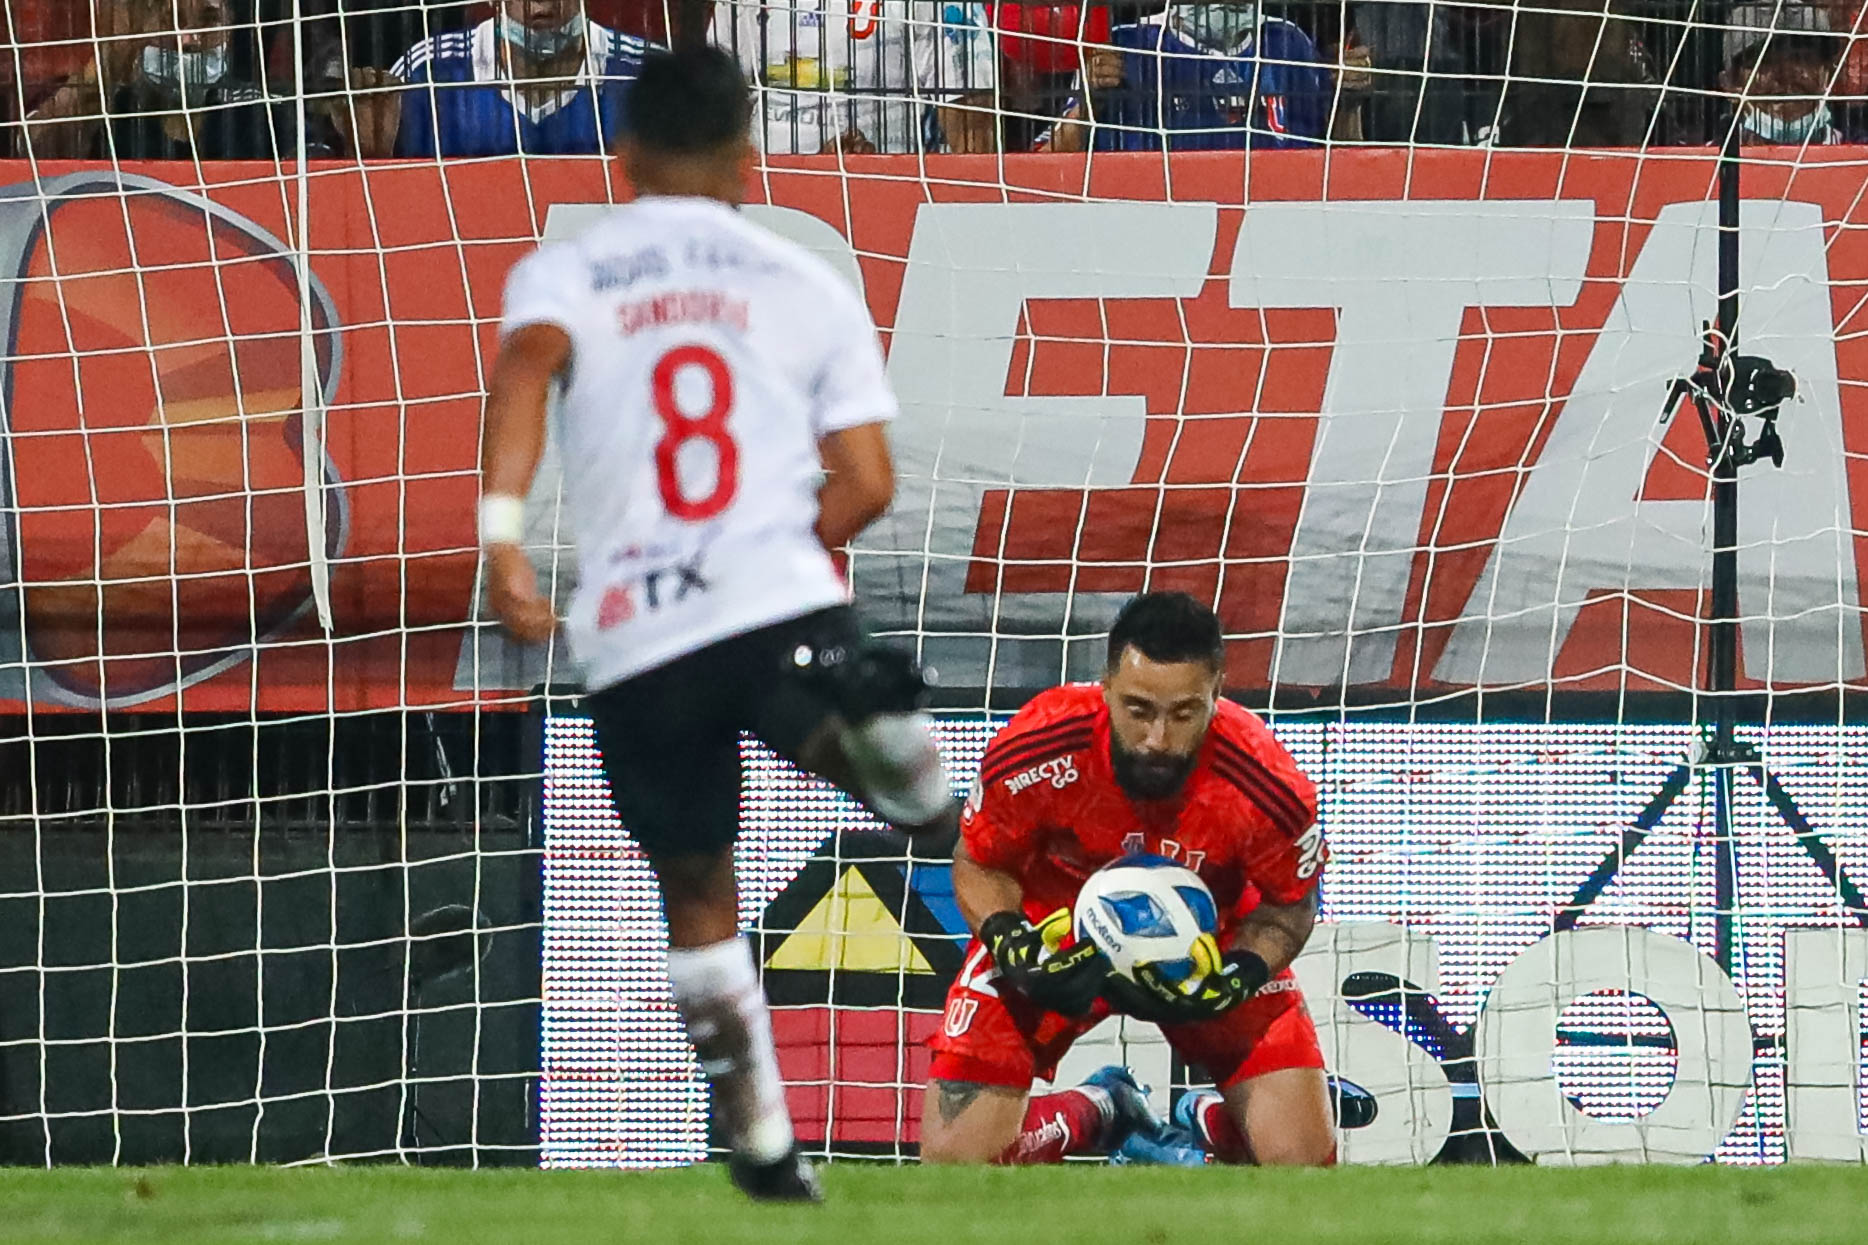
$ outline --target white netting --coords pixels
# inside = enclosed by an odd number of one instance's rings
[[[1343,1135],[1346,1159],[1860,1156],[1863,933],[1848,906],[1868,868],[1861,818],[1862,576],[1868,89],[1857,4],[1307,2],[1243,8],[736,0],[697,10],[755,78],[761,158],[747,213],[824,255],[866,293],[901,401],[898,505],[853,550],[850,574],[865,615],[941,669],[948,756],[964,772],[1004,713],[1040,687],[1096,673],[1112,610],[1138,588],[1186,588],[1220,610],[1236,694],[1263,708],[1319,785],[1336,856],[1303,981],[1334,1068],[1378,1096],[1376,1123]],[[568,236],[628,194],[608,159],[634,58],[672,25],[659,0],[489,6],[380,0],[5,0],[8,151],[0,170],[6,360],[0,554],[0,1161],[295,1160],[356,1156],[562,1163],[683,1161],[707,1149],[704,1099],[664,998],[647,878],[604,805],[587,738],[562,652],[516,650],[480,619],[472,523],[479,418],[504,272],[540,238]],[[944,870],[859,835],[849,809],[750,755],[745,912],[764,956],[801,1134],[836,1154],[910,1153],[926,1052],[961,931]],[[1623,867],[1598,871],[1725,701],[1706,694],[1713,524],[1705,439],[1691,406],[1662,418],[1669,385],[1692,371],[1719,293],[1718,143],[1741,127],[1737,344],[1795,375],[1782,466],[1744,469],[1737,520],[1737,746],[1755,748],[1790,800],[1768,803],[1737,750],[1728,868],[1712,767],[1696,767]],[[1063,1074],[1130,1061],[1168,1098],[1199,1079],[1140,1025],[1086,1043]],[[576,572],[547,464],[527,531],[560,596]]]

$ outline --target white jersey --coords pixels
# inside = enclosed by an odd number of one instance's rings
[[[813,154],[848,131],[858,131],[881,152],[906,153],[929,149],[925,130],[930,106],[953,103],[964,94],[992,91],[996,85],[996,52],[984,4],[940,3],[935,0],[730,0],[731,17],[716,9],[714,41],[735,54],[758,95],[754,131],[761,148],[770,154]]]
[[[545,245],[514,267],[506,285],[502,333],[545,322],[567,332],[574,347],[559,416],[566,512],[578,552],[580,579],[568,612],[567,631],[591,689],[606,686],[729,637],[848,600],[845,586],[814,532],[822,473],[818,441],[830,432],[893,418],[898,408],[885,379],[876,329],[859,296],[822,261],[710,199],[650,197],[622,207],[577,239]]]

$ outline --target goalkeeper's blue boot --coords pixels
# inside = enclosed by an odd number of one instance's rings
[[[1203,1134],[1199,1124],[1199,1112],[1206,1104],[1221,1102],[1222,1096],[1214,1090],[1193,1090],[1182,1094],[1173,1106],[1171,1114],[1172,1125],[1196,1139]]]
[[[1205,1152],[1199,1149],[1192,1135],[1171,1127],[1148,1103],[1147,1088],[1139,1084],[1128,1068],[1110,1064],[1085,1079],[1084,1086],[1102,1089],[1109,1097],[1114,1111],[1104,1140],[1111,1164],[1202,1166],[1206,1161]]]
[[[1149,1105],[1146,1088],[1138,1083],[1130,1070],[1119,1065],[1108,1065],[1085,1078],[1082,1087],[1098,1089],[1108,1096],[1111,1106],[1111,1114],[1103,1136],[1104,1148],[1113,1153],[1133,1134],[1153,1132],[1164,1126],[1164,1122]]]
[[[1164,1122],[1153,1132],[1133,1131],[1109,1157],[1113,1165],[1161,1165],[1203,1167],[1209,1163],[1208,1155],[1192,1132]]]

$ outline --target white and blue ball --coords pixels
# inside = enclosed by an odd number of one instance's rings
[[[1140,854],[1123,857],[1094,872],[1082,885],[1072,912],[1075,938],[1092,942],[1107,956],[1114,971],[1133,980],[1137,968],[1145,964],[1191,992],[1207,974],[1221,967],[1216,941],[1217,913],[1212,895],[1198,875],[1173,860],[1157,855]]]

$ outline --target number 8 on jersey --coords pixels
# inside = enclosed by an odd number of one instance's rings
[[[669,515],[692,523],[712,518],[731,504],[738,485],[738,448],[726,425],[733,403],[733,378],[723,357],[706,345],[692,344],[674,348],[662,356],[652,372],[653,403],[667,430],[654,450],[661,495]],[[680,477],[680,460],[683,448],[698,438],[711,445],[717,454],[713,490],[696,501],[684,494]],[[684,368],[704,371],[710,386],[708,407],[701,417],[691,418],[681,409],[677,386]]]

